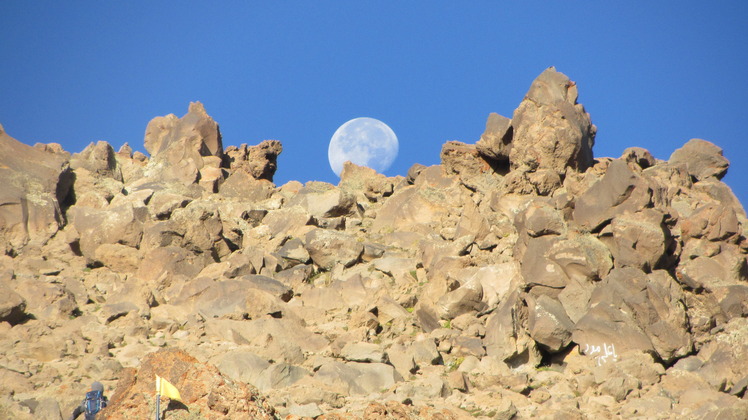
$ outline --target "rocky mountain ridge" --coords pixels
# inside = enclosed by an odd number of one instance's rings
[[[533,82],[512,118],[489,114],[484,134],[474,145],[449,140],[442,148],[440,166],[414,165],[405,177],[388,177],[348,162],[337,186],[320,182],[272,184],[282,145],[275,140],[224,148],[219,128],[200,103],[191,103],[187,115],[154,118],[146,128],[144,144],[149,156],[100,141],[72,155],[55,144],[25,146],[0,130],[0,239],[4,251],[0,264],[0,418],[64,418],[77,405],[93,379],[105,383],[112,404],[104,413],[108,419],[153,416],[156,374],[167,379],[183,393],[183,403],[161,404],[167,418],[461,419],[466,418],[748,418],[748,272],[745,210],[721,179],[730,165],[716,144],[693,138],[663,162],[641,147],[628,148],[620,158],[594,158],[595,127],[578,98],[578,85],[550,67]]]

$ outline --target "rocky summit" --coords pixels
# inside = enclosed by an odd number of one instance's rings
[[[161,419],[584,419],[589,418],[748,419],[748,249],[746,212],[722,179],[730,165],[719,147],[703,139],[688,140],[666,160],[655,159],[645,148],[632,147],[613,159],[593,156],[596,128],[578,98],[578,85],[549,67],[532,84],[511,118],[490,113],[483,135],[473,143],[445,142],[439,166],[414,165],[405,176],[389,177],[347,162],[338,185],[320,182],[273,184],[281,142],[269,139],[256,145],[224,146],[219,127],[200,103],[191,103],[186,115],[153,118],[145,129],[144,154],[99,141],[72,155],[57,144],[24,145],[0,130],[0,419],[68,419],[94,381],[103,382],[110,403],[99,416],[112,419],[153,418],[156,413],[156,375],[165,379],[180,391],[181,399],[160,398]]]

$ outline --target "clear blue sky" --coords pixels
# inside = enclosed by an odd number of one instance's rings
[[[191,101],[201,101],[222,129],[224,145],[256,144],[265,139],[279,139],[284,146],[275,180],[278,186],[290,180],[339,182],[327,163],[327,144],[337,127],[351,118],[365,116],[383,120],[398,134],[401,152],[387,175],[405,174],[412,163],[437,164],[441,146],[447,139],[474,143],[483,131],[488,114],[495,111],[510,118],[534,78],[552,64],[579,84],[580,98],[598,128],[594,156],[618,157],[626,147],[641,146],[662,160],[691,138],[704,138],[720,146],[732,164],[725,180],[745,205],[748,201],[748,136],[746,132],[748,92],[748,1],[601,1],[341,2],[75,1],[70,2],[3,0],[0,4],[0,122],[10,135],[25,143],[58,142],[70,153],[80,152],[88,143],[105,139],[117,149],[125,142],[142,152],[145,127],[152,117],[173,113],[182,117]]]

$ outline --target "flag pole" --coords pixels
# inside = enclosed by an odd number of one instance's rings
[[[157,388],[156,397],[156,420],[160,420],[160,378],[157,374],[156,379],[156,384]]]

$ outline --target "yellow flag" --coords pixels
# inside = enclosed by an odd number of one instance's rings
[[[156,382],[157,394],[163,396],[170,398],[172,400],[181,401],[181,397],[179,392],[176,387],[169,382],[167,380],[156,375]]]

